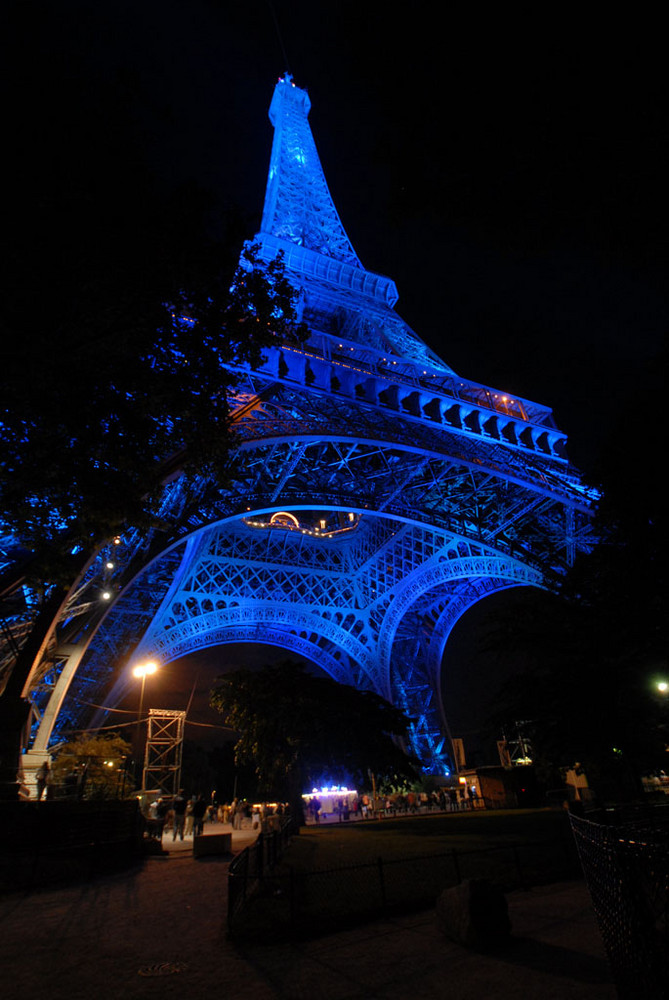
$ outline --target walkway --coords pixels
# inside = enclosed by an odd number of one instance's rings
[[[164,838],[165,855],[148,859],[142,867],[87,883],[0,897],[0,966],[3,970],[2,1000],[107,1000],[217,996],[259,1000],[272,998],[342,1000],[371,997],[461,1000],[484,998],[616,1000],[585,885],[576,881],[508,895],[514,937],[509,947],[495,954],[478,955],[445,941],[436,928],[432,912],[377,922],[310,942],[240,949],[225,939],[228,859],[212,857],[193,859],[191,842]],[[233,833],[233,851],[238,851],[254,838],[252,830]],[[209,824],[207,835],[231,829]]]

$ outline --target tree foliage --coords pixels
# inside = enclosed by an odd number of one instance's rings
[[[580,762],[590,778],[612,796],[633,793],[639,775],[667,767],[669,735],[666,699],[658,693],[656,681],[667,673],[666,646],[666,581],[663,568],[663,518],[639,517],[614,518],[609,505],[602,509],[599,525],[602,542],[590,555],[579,558],[563,582],[560,594],[529,605],[525,613],[500,621],[493,640],[499,650],[515,654],[525,667],[502,688],[491,725],[498,727],[521,720],[528,722],[536,761],[544,774]]]
[[[52,780],[61,795],[68,792],[68,785],[71,780],[73,793],[87,799],[120,798],[126,789],[129,794],[133,783],[126,779],[126,763],[131,752],[130,744],[117,734],[91,736],[85,735],[62,745],[59,749],[52,768]]]
[[[299,333],[291,292],[280,264],[237,271],[243,237],[253,232],[252,223],[192,180],[153,164],[152,129],[137,116],[147,93],[123,63],[97,61],[93,48],[80,47],[79,27],[85,36],[92,25],[83,23],[58,46],[43,46],[40,66],[48,87],[35,86],[35,73],[24,80],[25,109],[18,116],[11,194],[7,199],[2,240],[6,251],[0,278],[0,534],[12,533],[30,550],[51,545],[69,551],[78,545],[89,551],[130,524],[142,526],[155,520],[155,500],[170,461],[176,469],[221,472],[230,443],[227,392],[234,379],[226,364],[255,364],[267,343]]]
[[[252,250],[246,250],[240,267],[231,249],[188,229],[185,225],[158,225],[133,235],[131,250],[114,254],[90,252],[76,269],[79,281],[46,317],[41,310],[16,309],[16,293],[4,310],[0,378],[0,429],[3,441],[0,498],[6,528],[30,548],[62,540],[68,551],[78,544],[87,550],[131,524],[142,526],[155,519],[155,505],[170,459],[185,474],[223,472],[231,440],[229,391],[237,379],[229,365],[258,364],[267,345],[302,333],[295,314],[293,294],[280,259],[262,267]]]
[[[232,439],[229,402],[236,376],[230,365],[256,365],[267,345],[305,336],[281,260],[262,266],[252,251],[239,269],[242,236],[252,232],[251,224],[188,181],[178,188],[172,180],[158,181],[151,168],[122,80],[91,75],[72,50],[67,57],[53,50],[60,72],[23,120],[31,123],[16,146],[16,172],[3,235],[7,255],[0,272],[0,543],[10,565],[2,589],[12,599],[27,577],[36,597],[46,595],[36,619],[0,696],[0,786],[14,784],[19,740],[28,712],[22,691],[63,597],[97,548],[129,527],[144,529],[158,525],[164,482],[181,473],[185,486],[210,473],[224,483]]]
[[[367,787],[371,772],[380,784],[415,779],[416,772],[412,762],[395,740],[406,735],[409,722],[403,714],[375,693],[340,684],[328,677],[314,676],[298,663],[287,660],[255,671],[239,670],[221,677],[211,694],[211,704],[225,715],[226,723],[240,733],[235,754],[240,763],[253,762],[262,785],[278,794],[298,794],[317,783],[348,780],[358,787]]]

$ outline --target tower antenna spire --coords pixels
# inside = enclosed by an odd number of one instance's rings
[[[271,0],[266,0],[270,9],[279,44],[282,52],[285,68],[292,77],[292,70],[287,55],[276,13],[274,6]]]

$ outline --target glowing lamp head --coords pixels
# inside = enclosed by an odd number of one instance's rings
[[[152,662],[147,662],[149,663],[139,665],[133,668],[133,675],[138,678],[142,678],[155,673],[158,668],[156,663]]]
[[[667,693],[669,690],[669,682],[662,680],[657,682],[657,689],[662,693]]]

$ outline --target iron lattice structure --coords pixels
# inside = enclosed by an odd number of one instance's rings
[[[339,681],[376,691],[406,711],[413,720],[409,744],[428,772],[444,774],[450,768],[450,745],[440,686],[441,662],[450,631],[467,609],[490,593],[520,585],[546,587],[569,567],[577,551],[592,548],[591,510],[594,497],[566,458],[565,435],[556,427],[550,409],[459,377],[396,314],[397,291],[392,280],[365,270],[354,251],[329,194],[308,121],[309,97],[286,76],[276,86],[269,114],[275,130],[261,230],[254,241],[264,262],[282,253],[310,334],[306,345],[288,343],[269,349],[259,368],[241,370],[232,403],[237,441],[235,467],[225,486],[205,478],[187,488],[179,478],[165,486],[158,530],[143,534],[130,530],[94,558],[63,606],[49,642],[36,663],[27,689],[34,705],[33,750],[42,751],[63,732],[90,720],[90,704],[113,706],[127,688],[130,660],[152,656],[167,662],[209,645],[248,641],[268,643],[308,657]],[[19,646],[31,620],[29,603],[7,615],[8,639]],[[116,596],[104,607],[97,596],[108,585]],[[5,642],[5,663],[11,662],[11,643]]]
[[[177,710],[160,710],[150,709],[148,719],[148,734],[146,744],[142,783],[142,789],[153,792],[158,791],[163,795],[172,796],[177,794],[180,784],[186,712]]]

